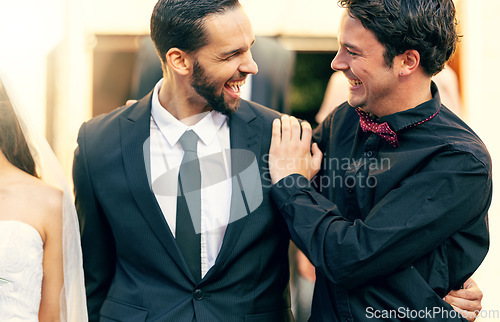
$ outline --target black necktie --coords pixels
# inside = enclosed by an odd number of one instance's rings
[[[201,279],[201,176],[199,160],[197,154],[197,143],[199,138],[194,131],[190,130],[185,132],[179,140],[184,151],[184,155],[179,169],[177,205],[176,224],[176,240],[183,255],[197,282]]]

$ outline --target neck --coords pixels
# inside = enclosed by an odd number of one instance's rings
[[[194,91],[190,85],[184,80],[171,75],[165,75],[162,85],[159,92],[159,99],[161,106],[177,119],[187,125],[194,125],[203,117],[196,117],[201,115],[202,113],[211,111],[210,106],[200,97],[191,93]]]
[[[371,112],[377,116],[380,117],[411,109],[419,105],[432,99],[431,86],[431,78],[423,75],[417,75],[413,74],[402,78],[401,79],[399,85],[395,90],[395,92],[391,99],[382,107],[376,108]]]

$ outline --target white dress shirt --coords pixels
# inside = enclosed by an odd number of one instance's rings
[[[158,95],[163,80],[160,80],[155,87],[152,97],[151,124],[150,132],[151,182],[154,194],[173,235],[175,238],[178,174],[184,152],[178,140],[189,129],[193,130],[199,137],[197,152],[200,160],[200,167],[202,179],[201,200],[201,273],[203,277],[214,264],[220,250],[224,236],[229,220],[232,188],[230,170],[230,161],[226,158],[231,154],[223,152],[230,150],[230,142],[229,127],[227,123],[227,116],[215,111],[200,115],[201,119],[194,125],[188,126],[177,119],[161,106]]]

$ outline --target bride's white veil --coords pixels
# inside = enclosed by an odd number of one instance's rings
[[[37,127],[34,127],[16,99],[16,95],[10,86],[7,78],[4,74],[0,72],[0,96],[6,95],[8,97],[0,97],[2,99],[6,99],[10,100],[36,165],[36,169],[38,174],[43,181],[63,191],[63,251],[64,283],[61,295],[61,321],[66,322],[73,322],[88,321],[87,314],[84,284],[82,255],[78,220],[73,200],[73,195],[70,190],[68,183],[61,166],[49,145],[41,133],[35,133]]]

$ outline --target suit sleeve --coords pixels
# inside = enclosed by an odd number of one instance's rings
[[[383,197],[371,210],[365,220],[348,220],[349,216],[341,212],[336,204],[318,193],[302,175],[292,175],[284,178],[272,188],[272,196],[286,221],[293,240],[320,272],[332,282],[350,289],[364,284],[378,277],[388,276],[400,268],[406,267],[435,249],[446,241],[454,240],[453,245],[457,251],[452,253],[461,254],[461,260],[476,269],[486,254],[488,247],[488,235],[485,218],[491,199],[491,172],[471,154],[460,152],[450,152],[434,159],[424,170],[409,177]],[[466,232],[468,237],[459,232]]]
[[[92,178],[89,166],[90,161],[86,152],[88,148],[86,138],[86,123],[81,128],[78,137],[78,146],[75,150],[73,168],[73,174],[75,198],[76,207],[80,223],[81,231],[84,270],[88,312],[89,314],[89,321],[99,321],[99,312],[108,292],[112,279],[114,275],[116,254],[113,237],[110,227],[93,189]]]

